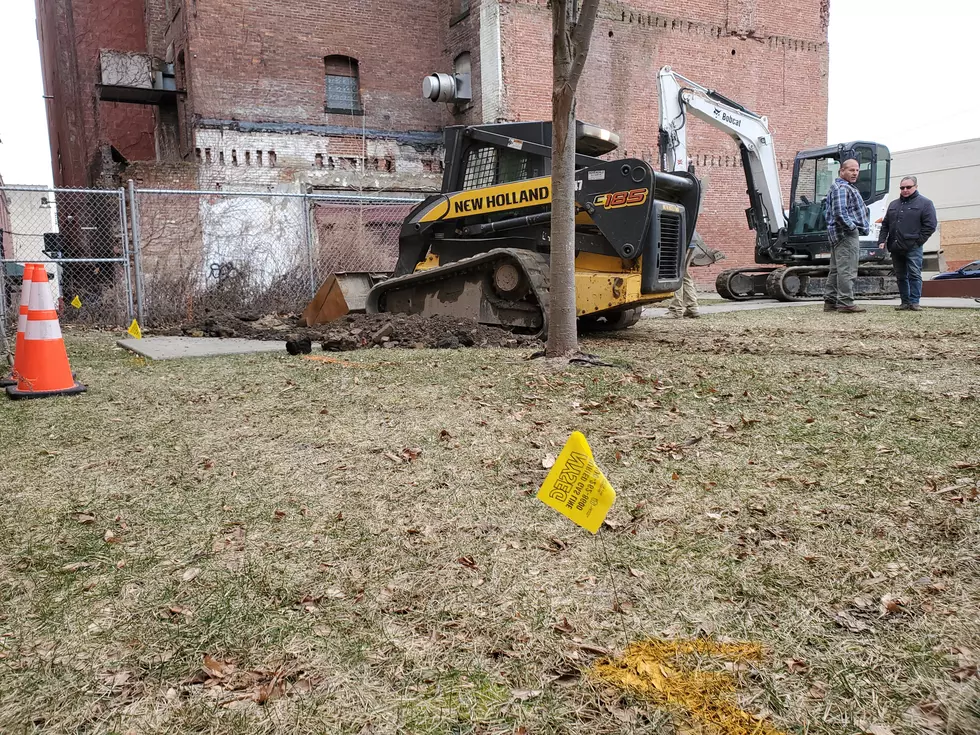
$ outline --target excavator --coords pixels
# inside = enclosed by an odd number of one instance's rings
[[[366,311],[466,317],[517,332],[544,337],[548,328],[551,198],[551,122],[522,122],[450,126],[444,129],[445,163],[441,191],[414,206],[401,227],[398,259],[392,276],[373,284],[365,299]],[[700,201],[700,183],[688,172],[661,173],[639,158],[599,159],[619,147],[616,133],[577,121],[575,134],[575,276],[577,321],[581,330],[619,330],[637,323],[644,305],[668,299],[682,282],[686,250],[694,232]]]
[[[725,270],[716,277],[716,289],[723,298],[738,301],[762,298],[795,301],[823,298],[830,257],[824,202],[842,161],[852,158],[860,163],[860,172],[856,185],[870,210],[872,232],[861,239],[859,269],[854,293],[861,298],[890,298],[898,294],[889,252],[877,244],[877,232],[887,204],[891,158],[887,147],[875,142],[855,141],[797,153],[794,161],[789,210],[784,207],[778,173],[778,162],[767,118],[755,113],[718,92],[697,83],[664,66],[658,74],[660,126],[659,145],[662,171],[690,171],[686,125],[689,114],[730,135],[739,146],[750,206],[745,210],[749,228],[756,232],[755,260],[759,267],[744,267]]]

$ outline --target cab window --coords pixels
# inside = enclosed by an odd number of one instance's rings
[[[803,235],[822,232],[827,230],[824,212],[824,204],[827,194],[837,175],[839,163],[834,157],[804,159],[800,164],[793,203],[792,234]]]

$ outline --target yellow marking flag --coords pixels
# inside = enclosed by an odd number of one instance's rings
[[[538,499],[592,533],[597,533],[616,497],[615,491],[598,468],[586,439],[580,432],[573,432],[569,438],[537,494]]]
[[[127,330],[127,333],[135,339],[141,339],[142,335],[140,327],[136,319],[133,320],[130,326]]]
[[[76,295],[70,303],[74,308],[79,309],[81,308],[82,304],[82,303],[78,295]]]

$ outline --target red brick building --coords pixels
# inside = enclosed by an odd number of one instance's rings
[[[228,190],[264,186],[372,191],[423,191],[438,188],[441,169],[440,128],[455,123],[550,118],[550,13],[545,0],[429,0],[347,3],[292,0],[36,0],[47,94],[55,183],[68,186],[106,185],[131,177],[147,185]],[[606,0],[601,6],[589,60],[580,87],[579,117],[620,133],[621,152],[656,162],[657,122],[656,71],[665,64],[769,117],[781,161],[789,163],[797,150],[826,143],[828,0],[633,0],[629,3]],[[751,261],[752,241],[742,212],[748,205],[737,148],[731,140],[694,120],[688,137],[698,171],[708,184],[701,230],[709,244],[729,254],[725,266]],[[419,83],[426,74],[470,65],[473,101],[461,109],[422,100]]]

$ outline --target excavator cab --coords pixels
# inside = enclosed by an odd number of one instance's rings
[[[788,219],[788,231],[785,246],[792,254],[792,258],[801,262],[829,262],[827,227],[824,211],[827,194],[837,176],[842,161],[852,158],[857,159],[861,167],[856,185],[869,209],[884,201],[889,191],[890,153],[886,146],[874,142],[856,141],[798,153],[794,163],[791,194],[791,206]],[[887,250],[877,247],[877,217],[872,216],[872,232],[863,237],[861,243],[861,261],[879,261],[888,259]]]

